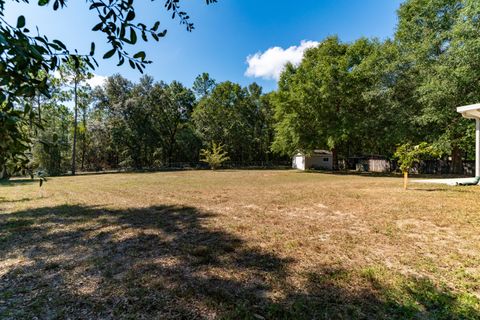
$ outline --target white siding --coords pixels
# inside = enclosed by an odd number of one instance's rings
[[[303,170],[305,170],[305,157],[302,155],[295,155],[293,159],[293,163],[292,167],[296,169]]]
[[[316,169],[333,170],[333,158],[331,154],[315,154],[311,156],[305,156],[302,154],[298,154],[293,157],[292,162],[292,168],[300,170]]]

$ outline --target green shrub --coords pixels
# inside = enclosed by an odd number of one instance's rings
[[[200,153],[201,159],[201,161],[208,163],[212,170],[215,170],[219,168],[224,162],[229,160],[228,153],[222,149],[224,146],[222,144],[218,144],[213,141],[212,140],[211,148],[207,149],[202,149]]]

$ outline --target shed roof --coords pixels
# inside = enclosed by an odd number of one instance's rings
[[[334,154],[330,151],[326,150],[316,149],[317,150],[313,150],[313,152],[308,154],[309,153],[305,153],[307,152],[299,151],[298,150],[297,155],[299,154],[303,155],[316,156],[331,156]]]
[[[314,150],[313,153],[316,154],[328,155],[332,155],[333,154],[332,152],[327,150],[323,150],[317,149],[318,150]]]

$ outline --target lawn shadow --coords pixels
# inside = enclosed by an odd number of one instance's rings
[[[28,184],[39,183],[39,180],[37,179],[23,178],[12,178],[12,179],[5,180],[7,179],[1,180],[0,181],[0,187],[5,186],[25,185]]]
[[[215,227],[210,223],[217,214],[185,206],[158,206],[120,210],[72,205],[65,205],[22,211],[0,217],[0,319],[34,318],[45,319],[61,318],[78,319],[215,319],[321,319],[396,318],[400,319],[440,315],[445,319],[461,317],[465,314],[479,316],[474,310],[457,308],[458,300],[456,296],[417,279],[409,279],[409,299],[400,299],[384,284],[373,275],[356,277],[352,271],[339,267],[319,266],[302,277],[304,283],[301,289],[291,281],[293,276],[301,277],[290,269],[296,260],[275,253]]]
[[[307,170],[305,171],[297,171],[300,173],[313,173],[330,175],[339,176],[353,176],[360,177],[383,178],[395,178],[402,179],[404,178],[402,174],[397,172],[361,172],[352,170],[346,171],[338,171],[316,170]],[[440,178],[451,179],[460,178],[458,179],[469,178],[473,178],[472,176],[449,174],[438,175],[440,174],[413,174],[409,176],[412,179],[438,179]]]
[[[475,191],[471,188],[470,187],[468,191],[468,188],[467,188],[459,186],[451,186],[456,188],[452,188],[444,187],[446,188],[434,187],[427,187],[423,188],[419,187],[416,188],[408,187],[408,190],[414,191],[431,192],[448,192],[467,193],[471,193]]]
[[[400,178],[404,177],[396,173],[383,173],[369,172],[347,171],[339,171],[317,170],[305,170],[307,171],[302,171],[300,172],[309,173],[314,173],[331,175],[338,176],[349,176],[366,177],[370,177],[375,178],[373,177],[384,178]]]
[[[5,197],[0,197],[0,204],[5,203],[15,203],[28,202],[34,200],[34,198],[27,198],[13,199],[8,199]]]

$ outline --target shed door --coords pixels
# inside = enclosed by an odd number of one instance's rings
[[[305,170],[305,158],[302,156],[296,156],[295,159],[296,168],[301,170]]]

